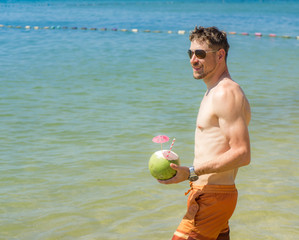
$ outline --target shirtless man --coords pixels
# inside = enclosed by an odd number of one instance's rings
[[[173,240],[210,240],[214,239],[221,240],[230,240],[228,221],[234,211],[237,200],[237,191],[235,185],[235,180],[239,167],[250,164],[250,143],[248,129],[251,116],[249,103],[244,93],[238,84],[232,80],[228,70],[226,60],[229,47],[225,33],[220,31],[215,27],[204,28],[196,27],[190,34],[189,38],[191,42],[190,48],[188,52],[195,79],[202,79],[207,87],[201,103],[196,121],[194,159],[192,167],[171,165],[177,172],[176,176],[170,179],[158,182],[165,184],[178,183],[189,179],[191,188],[187,206],[187,212],[173,236]]]

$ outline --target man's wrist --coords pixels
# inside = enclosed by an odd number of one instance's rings
[[[198,176],[195,172],[194,166],[190,166],[192,167],[189,167],[189,178],[188,176],[189,181],[191,181],[192,182],[197,180],[198,178]]]

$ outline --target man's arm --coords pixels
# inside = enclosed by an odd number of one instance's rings
[[[246,108],[247,101],[242,91],[237,85],[233,87],[230,87],[224,91],[220,91],[215,94],[213,101],[213,103],[215,114],[218,117],[219,127],[229,144],[229,149],[218,157],[210,160],[201,162],[195,169],[196,174],[199,175],[213,173],[217,173],[230,170],[250,164],[250,142],[247,124],[249,121],[248,116],[249,118],[250,113],[245,111],[251,111]],[[168,180],[159,182],[164,184],[177,183],[188,179],[189,175],[189,168],[187,167],[171,164],[171,167],[177,171],[176,176]]]
[[[251,110],[246,108],[247,100],[239,86],[235,86],[233,87],[229,87],[229,90],[221,91],[215,94],[214,103],[215,114],[218,117],[219,127],[221,131],[228,141],[229,149],[218,157],[218,158],[203,162],[194,170],[198,175],[221,172],[241,167],[250,164],[250,142],[247,123],[249,120],[250,113],[248,111]]]

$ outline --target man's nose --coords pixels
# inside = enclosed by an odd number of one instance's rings
[[[199,61],[195,54],[193,54],[190,60],[190,64],[193,64],[199,62]]]

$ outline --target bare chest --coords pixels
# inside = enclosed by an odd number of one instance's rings
[[[217,116],[215,115],[211,99],[205,96],[202,101],[199,109],[198,112],[196,124],[197,129],[201,131],[207,130],[208,129],[212,127],[217,127],[218,125],[218,123]]]

